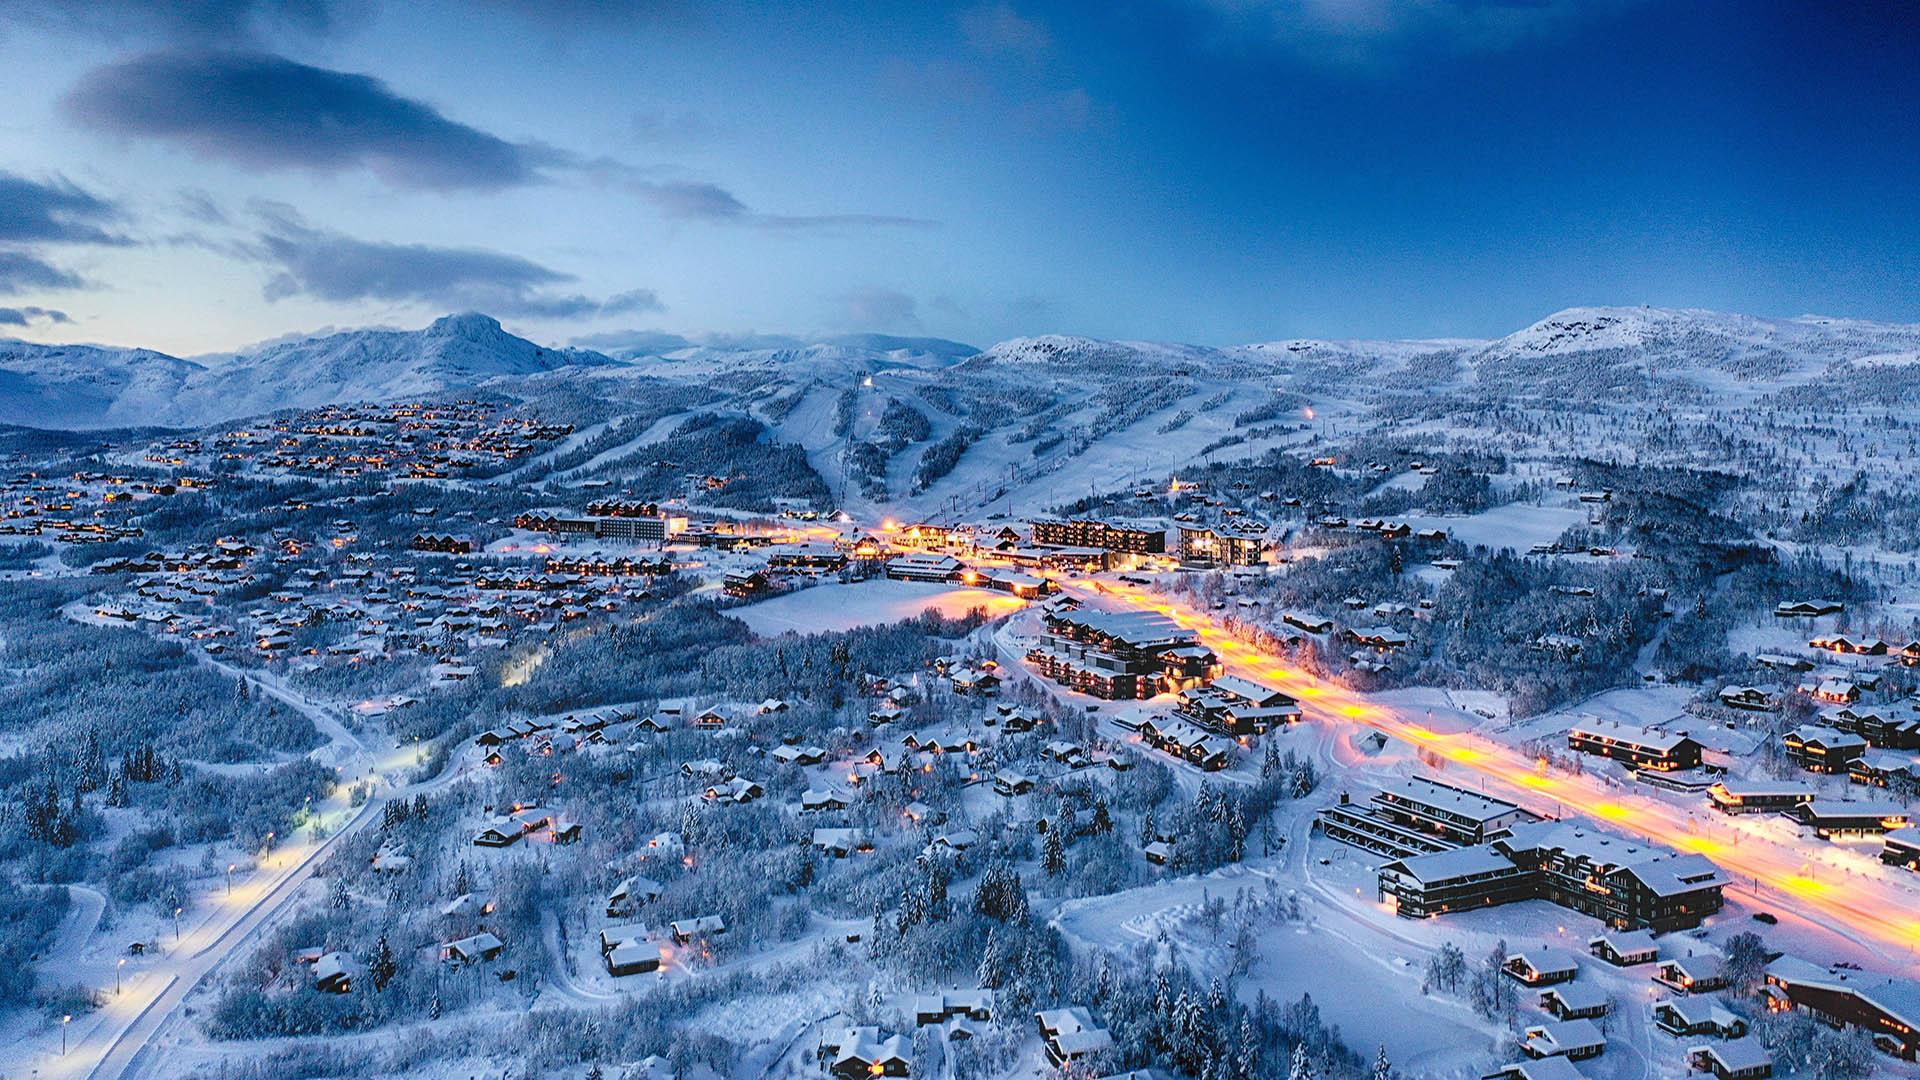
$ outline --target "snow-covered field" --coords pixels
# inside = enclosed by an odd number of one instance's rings
[[[789,632],[807,634],[898,622],[933,610],[946,617],[958,618],[979,607],[995,617],[1020,609],[1024,602],[1006,593],[986,589],[927,583],[877,579],[856,583],[820,585],[777,596],[729,611],[760,635],[771,636]]]

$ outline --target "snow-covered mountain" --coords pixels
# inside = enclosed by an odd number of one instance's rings
[[[75,429],[139,425],[187,426],[336,401],[393,399],[486,386],[539,388],[557,379],[610,377],[609,387],[655,379],[701,384],[784,427],[806,422],[822,450],[836,440],[830,398],[877,375],[880,394],[909,395],[933,412],[936,429],[963,422],[988,428],[1018,423],[1032,439],[1072,420],[1093,440],[1117,434],[1139,416],[1186,409],[1202,417],[1229,406],[1244,411],[1278,391],[1365,403],[1389,395],[1452,394],[1482,399],[1584,402],[1749,401],[1775,395],[1853,390],[1883,399],[1920,401],[1920,326],[1813,317],[1776,319],[1693,310],[1595,307],[1564,310],[1499,340],[1355,341],[1288,340],[1227,347],[1101,340],[1061,335],[1016,338],[982,349],[943,339],[858,335],[813,339],[767,336],[696,341],[667,334],[608,335],[588,340],[599,349],[546,347],[511,334],[484,314],[449,315],[420,330],[365,329],[283,340],[228,355],[183,359],[145,350],[0,341],[0,423]]]
[[[547,348],[506,332],[494,318],[471,313],[443,317],[422,330],[362,329],[283,341],[233,354],[183,359],[152,351],[91,346],[51,346],[0,340],[0,423],[73,429],[147,425],[192,426],[288,408],[346,401],[395,399],[481,386],[495,379],[528,377],[567,368],[606,368],[619,362],[595,351]]]

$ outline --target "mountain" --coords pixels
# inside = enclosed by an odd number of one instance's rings
[[[477,387],[497,379],[522,378],[566,369],[614,367],[620,362],[590,350],[548,348],[508,333],[491,317],[471,313],[443,317],[422,330],[364,329],[283,341],[233,354],[187,360],[148,350],[0,341],[0,424],[76,429],[145,425],[188,427],[294,407],[310,407],[332,402],[397,399]]]
[[[1240,429],[1271,425],[1297,407],[1292,395],[1364,409],[1440,398],[1580,404],[1740,404],[1798,395],[1839,395],[1857,400],[1920,402],[1920,326],[1817,317],[1777,319],[1685,309],[1585,307],[1563,310],[1498,340],[1364,341],[1291,340],[1222,347],[1105,340],[1062,335],[1014,338],[984,349],[936,338],[855,335],[812,338],[766,335],[693,339],[651,331],[600,335],[583,340],[597,348],[551,348],[514,336],[484,314],[451,315],[419,330],[363,329],[284,339],[227,355],[183,359],[148,350],[0,341],[0,423],[72,429],[146,425],[189,426],[332,402],[393,399],[486,387],[538,394],[560,380],[594,379],[593,395],[636,405],[664,381],[715,405],[755,414],[772,425],[776,436],[805,444],[826,473],[847,442],[840,401],[850,387],[874,394],[872,411],[861,404],[854,437],[863,440],[890,397],[925,411],[937,438],[961,428],[1006,432],[1008,460],[1085,453],[1092,444],[1131,438],[1140,424],[1170,453],[1230,442]]]

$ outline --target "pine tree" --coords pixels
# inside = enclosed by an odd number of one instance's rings
[[[1384,1044],[1379,1044],[1376,1057],[1372,1069],[1371,1080],[1391,1080],[1392,1068]]]
[[[1066,867],[1065,853],[1060,837],[1064,824],[1056,820],[1055,826],[1047,831],[1043,848],[1043,867],[1048,876],[1058,876]]]
[[[397,975],[397,964],[390,948],[385,933],[378,937],[373,954],[369,962],[368,971],[376,990],[381,990]]]
[[[1304,1042],[1300,1042],[1295,1045],[1288,1073],[1288,1080],[1314,1080],[1314,1069]]]

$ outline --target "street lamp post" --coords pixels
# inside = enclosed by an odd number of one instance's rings
[[[122,972],[127,959],[123,957],[118,960],[116,967],[116,997],[121,995],[122,988]]]
[[[236,868],[236,864],[230,863],[226,870],[227,884],[227,895],[231,897],[233,874]]]
[[[176,945],[180,939],[179,921],[179,917],[183,910],[182,906],[176,906],[173,910],[173,922],[175,933]]]
[[[61,1031],[62,1042],[61,1047],[61,1053],[64,1058],[67,1050],[66,1035],[67,1025],[71,1023],[72,1017],[70,1013],[62,1016]]]

